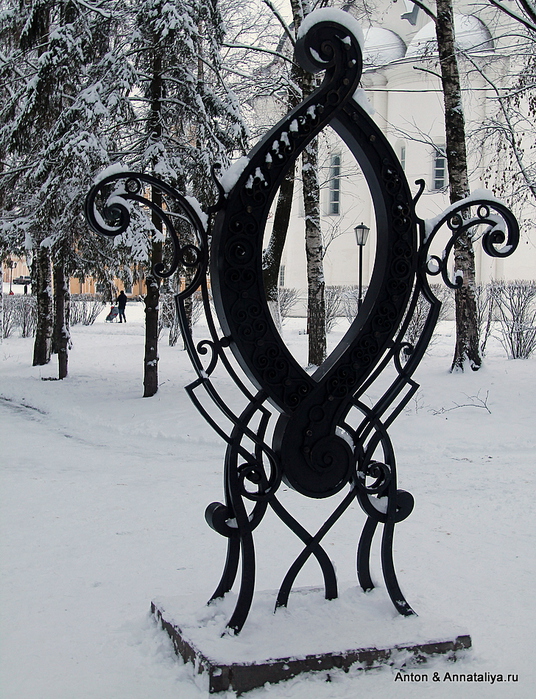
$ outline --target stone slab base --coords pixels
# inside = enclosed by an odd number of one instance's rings
[[[196,597],[182,597],[159,599],[152,602],[151,611],[172,640],[176,652],[187,662],[192,662],[200,684],[211,693],[232,690],[240,694],[264,685],[292,678],[301,673],[339,669],[347,670],[353,666],[363,670],[375,668],[383,664],[409,665],[424,662],[428,657],[441,654],[455,660],[458,653],[471,647],[471,637],[451,624],[448,634],[443,620],[437,623],[436,634],[429,633],[424,641],[422,636],[435,624],[433,618],[423,622],[420,617],[400,617],[377,597],[370,602],[369,595],[353,589],[341,600],[323,601],[321,591],[308,588],[293,592],[288,607],[273,614],[274,593],[259,593],[242,633],[236,637],[225,634],[225,625],[234,602],[229,596],[210,605],[196,606]],[[369,612],[363,619],[360,613],[366,608]]]

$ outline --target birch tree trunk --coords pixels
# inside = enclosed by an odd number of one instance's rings
[[[325,287],[323,268],[323,245],[320,221],[320,189],[318,179],[318,142],[315,138],[306,148],[302,154],[302,167],[303,189],[305,224],[305,237],[308,289],[308,334],[309,342],[308,361],[309,365],[320,366],[326,357],[326,350]]]
[[[446,151],[451,203],[455,203],[469,195],[469,190],[465,130],[460,81],[455,44],[452,0],[436,0],[437,13],[436,32],[440,62],[445,111]],[[462,285],[455,291],[456,333],[455,349],[451,370],[462,372],[467,364],[474,370],[478,370],[482,363],[479,346],[479,331],[475,293],[475,264],[473,244],[470,234],[465,234],[457,240],[454,250],[454,267],[455,277],[463,277]]]
[[[308,291],[308,364],[318,366],[325,360],[327,344],[326,339],[325,300],[324,296],[325,284],[323,269],[323,247],[320,218],[320,188],[318,178],[318,140],[314,139],[302,153],[302,170],[303,190]],[[316,76],[300,69],[296,73],[297,83],[303,99],[309,96],[316,87]],[[304,17],[312,10],[307,0],[291,0],[295,32],[297,32]]]

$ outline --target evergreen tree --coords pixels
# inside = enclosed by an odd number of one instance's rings
[[[213,162],[228,163],[230,153],[243,145],[246,136],[236,98],[225,87],[222,77],[220,50],[224,34],[222,20],[216,0],[182,0],[172,3],[162,0],[146,0],[137,4],[131,50],[138,73],[137,92],[132,98],[136,115],[124,155],[133,168],[162,179],[184,194],[190,194],[208,204],[213,196],[210,173]],[[160,291],[159,280],[150,274],[147,279],[146,312],[146,334],[144,376],[144,396],[154,395],[158,388],[158,311]],[[153,217],[154,232],[152,238],[151,267],[162,261],[163,243],[161,224],[157,217]],[[161,205],[159,192],[155,187],[151,195],[155,204]]]
[[[44,364],[49,361],[53,337],[52,265],[58,278],[54,286],[58,295],[55,346],[60,358],[60,379],[66,375],[69,333],[66,313],[69,276],[87,274],[102,266],[102,244],[88,243],[83,220],[83,202],[95,172],[108,165],[116,148],[117,124],[128,117],[128,96],[132,83],[132,74],[128,67],[113,51],[116,2],[102,3],[95,0],[32,0],[26,3],[8,2],[10,12],[4,19],[2,36],[9,37],[9,53],[2,64],[2,80],[10,80],[14,87],[9,99],[4,103],[0,147],[7,161],[2,174],[2,188],[9,187],[13,194],[9,209],[3,213],[3,228],[20,240],[24,237],[26,248],[32,251],[35,286],[38,303],[38,321],[33,364]]]

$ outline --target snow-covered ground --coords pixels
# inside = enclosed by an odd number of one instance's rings
[[[200,699],[207,694],[195,683],[191,667],[176,659],[166,635],[156,627],[148,612],[152,598],[199,593],[208,599],[219,579],[225,554],[225,541],[204,524],[204,507],[222,497],[222,443],[193,408],[182,387],[195,377],[185,353],[162,342],[160,357],[160,390],[152,399],[142,399],[143,326],[141,305],[128,304],[126,325],[105,323],[103,314],[93,327],[74,327],[69,378],[62,382],[41,380],[55,375],[57,366],[31,367],[32,341],[12,336],[0,344],[1,533],[1,699]],[[474,647],[455,665],[439,659],[417,669],[429,679],[402,681],[395,668],[357,672],[302,677],[253,691],[249,698],[311,699],[478,698],[530,699],[535,695],[536,669],[532,659],[535,623],[534,509],[536,442],[534,399],[536,360],[508,361],[498,343],[491,343],[483,370],[463,375],[448,374],[453,342],[451,323],[444,323],[417,376],[422,388],[390,430],[398,457],[400,487],[412,492],[417,503],[411,516],[396,527],[395,556],[400,581],[409,602],[423,618],[436,614],[469,629]],[[277,588],[297,549],[290,534],[285,545],[270,521],[258,530],[258,590]],[[356,540],[363,517],[357,507],[345,516],[326,546],[343,581],[353,580]],[[299,519],[323,521],[325,504],[286,493]],[[445,673],[517,675],[516,682],[444,681]],[[300,353],[300,318],[285,326],[286,341]],[[297,580],[300,585],[318,585],[322,579],[312,563]],[[376,595],[384,594],[375,557]]]

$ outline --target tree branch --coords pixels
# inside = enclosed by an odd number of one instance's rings
[[[279,12],[275,7],[271,1],[272,0],[263,0],[264,4],[271,10],[280,23],[283,29],[289,38],[293,47],[295,46],[295,39],[287,24]]]
[[[507,7],[497,0],[489,0],[490,4],[496,7],[503,12],[520,23],[531,31],[536,32],[536,15],[532,22],[526,19],[520,14]],[[531,19],[533,14],[525,0],[518,0],[523,7]]]
[[[437,16],[425,5],[419,0],[410,0],[414,3],[413,4],[422,9],[424,13],[430,17],[435,24],[437,21]]]
[[[274,50],[264,48],[251,45],[241,44],[235,43],[231,44],[225,43],[222,45],[226,48],[237,49],[243,49],[266,53],[273,55],[288,62],[292,64],[294,62],[290,58]]]
[[[536,6],[532,0],[517,0],[522,7],[525,12],[536,26]]]
[[[413,69],[419,71],[430,74],[437,78],[441,79],[441,75],[438,73],[431,70],[416,66],[413,66]]]

